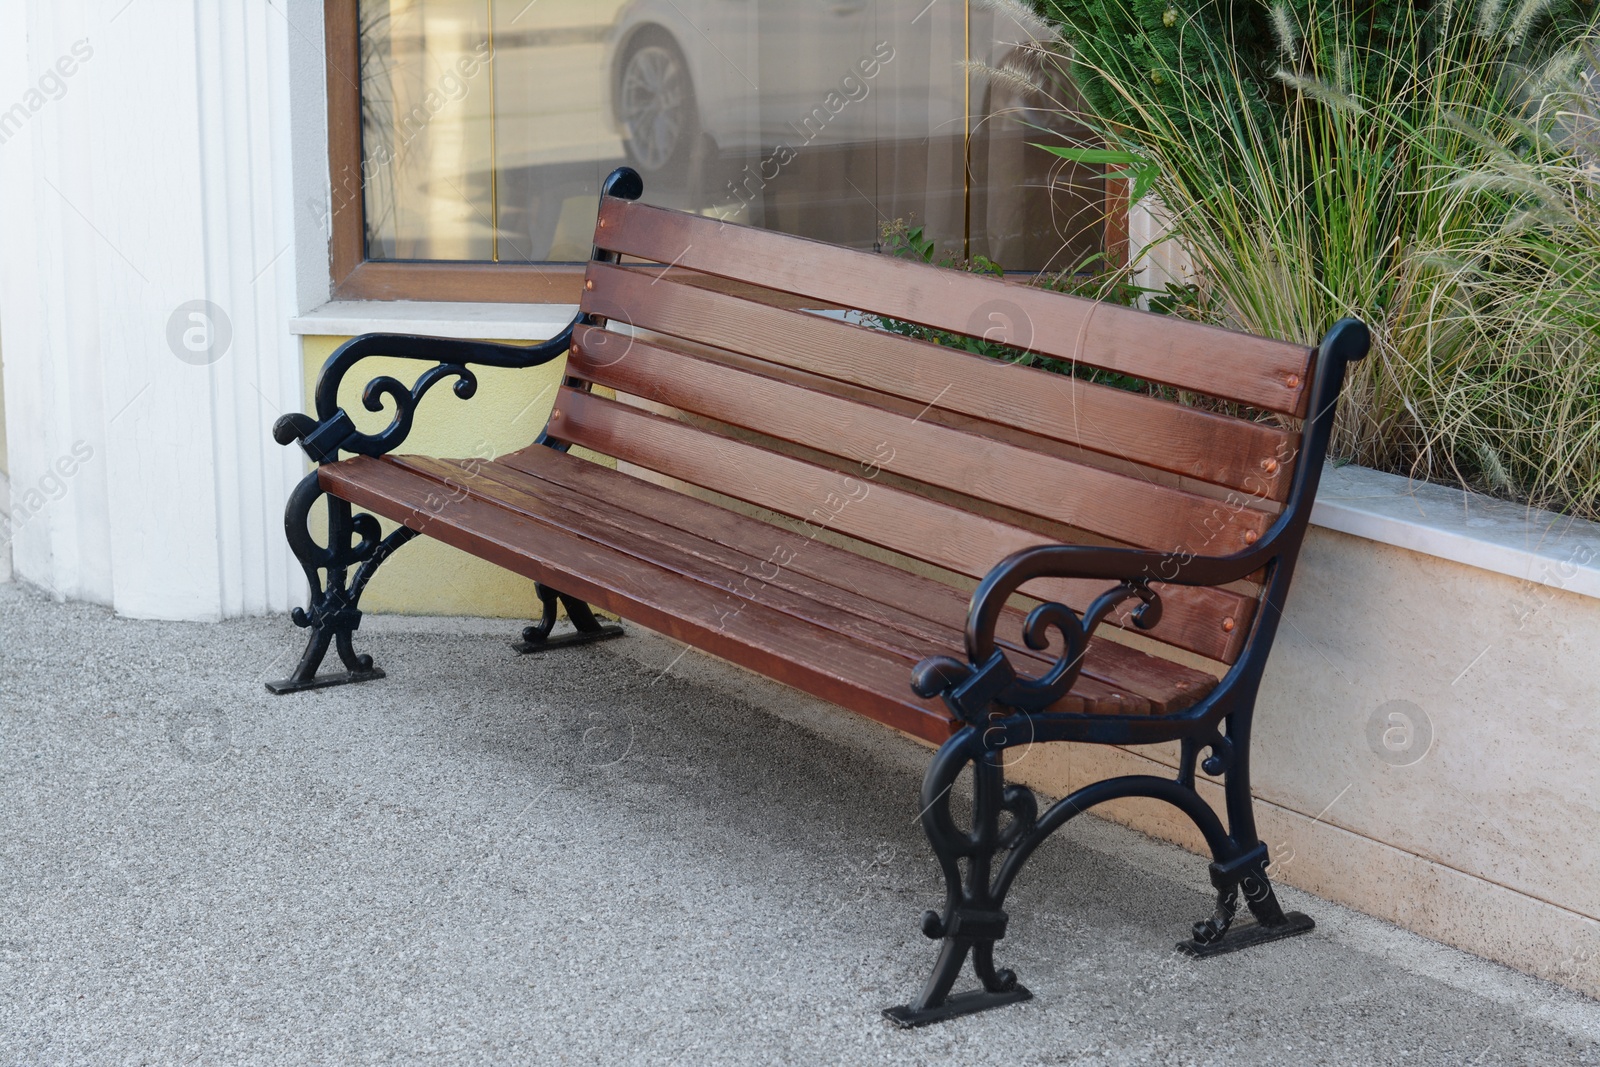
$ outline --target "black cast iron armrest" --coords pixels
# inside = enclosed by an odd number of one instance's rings
[[[923,659],[912,672],[912,690],[924,697],[940,696],[963,721],[981,722],[993,704],[999,704],[1025,711],[1041,711],[1066,695],[1078,678],[1089,636],[1112,610],[1130,598],[1142,601],[1130,616],[1137,627],[1148,630],[1160,620],[1161,600],[1147,583],[1167,557],[1161,553],[1090,546],[1048,545],[1015,552],[994,567],[972,595],[966,627],[967,664],[946,655]],[[1089,605],[1082,616],[1061,603],[1043,602],[1028,614],[1022,634],[1028,647],[1040,652],[1048,646],[1048,629],[1053,626],[1061,633],[1065,647],[1062,655],[1048,672],[1036,679],[1020,675],[995,640],[996,626],[1011,595],[1027,582],[1044,577],[1109,579],[1118,582]]]
[[[547,364],[568,351],[576,319],[552,339],[528,346],[478,341],[377,333],[359,336],[338,347],[323,366],[315,391],[316,419],[301,413],[284,415],[275,422],[272,435],[281,446],[296,440],[315,463],[333,462],[340,451],[369,456],[382,456],[401,444],[410,431],[416,407],[428,390],[440,380],[455,376],[454,394],[464,400],[474,396],[478,382],[469,365],[522,369]],[[395,411],[391,424],[376,434],[359,433],[351,417],[338,405],[339,392],[346,373],[362,360],[373,355],[435,362],[410,387],[387,374],[371,380],[362,391],[362,404],[370,412],[381,412],[386,395],[394,401]]]
[[[964,721],[979,722],[994,703],[1028,712],[1041,711],[1063,698],[1078,680],[1090,635],[1117,606],[1130,600],[1141,601],[1129,615],[1136,628],[1150,630],[1161,620],[1162,602],[1151,582],[1195,586],[1220,586],[1252,574],[1275,558],[1279,540],[1293,535],[1296,525],[1287,515],[1251,550],[1226,557],[1199,557],[1180,552],[1169,553],[1095,546],[1045,545],[1017,551],[997,564],[973,593],[965,630],[967,664],[946,656],[926,658],[913,670],[912,689],[923,697],[941,696]],[[1048,631],[1052,626],[1063,636],[1064,652],[1048,672],[1036,678],[1019,674],[995,639],[996,628],[1010,597],[1028,582],[1045,578],[1110,580],[1118,583],[1096,598],[1081,614],[1057,602],[1044,602],[1029,612],[1022,631],[1025,644],[1036,652],[1048,648]]]

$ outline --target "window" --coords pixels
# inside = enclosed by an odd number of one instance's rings
[[[1077,265],[1104,247],[1105,192],[1096,174],[1063,162],[1028,143],[1076,132],[1060,114],[1002,82],[969,73],[968,63],[999,65],[1016,59],[1021,30],[997,13],[951,0],[336,0],[329,4],[330,98],[334,180],[335,278],[341,296],[449,299],[576,300],[580,263],[587,258],[598,189],[605,175],[624,162],[642,172],[647,201],[855,247],[874,248],[888,227],[920,228],[943,255],[988,257],[1011,270],[1063,270]]]

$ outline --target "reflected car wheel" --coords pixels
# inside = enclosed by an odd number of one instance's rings
[[[687,164],[699,125],[693,89],[686,62],[676,47],[665,43],[647,42],[633,48],[623,66],[618,89],[619,110],[630,164],[647,176],[682,170]]]

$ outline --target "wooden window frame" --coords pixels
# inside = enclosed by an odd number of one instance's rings
[[[366,258],[365,198],[362,177],[362,140],[358,0],[325,0],[325,35],[331,204],[330,262],[332,299],[354,301],[415,301],[577,304],[581,296],[585,265],[425,261],[376,261]],[[1107,181],[1107,210],[1105,244],[1109,264],[1124,265],[1128,252],[1125,182]]]

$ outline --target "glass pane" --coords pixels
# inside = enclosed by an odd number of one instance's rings
[[[623,137],[611,109],[609,64],[613,61],[611,41],[624,0],[495,0],[483,4],[493,15],[497,120],[495,129],[497,213],[500,234],[498,259],[513,262],[582,261],[590,254],[599,185],[609,172],[624,162]]]
[[[487,9],[482,0],[390,0],[384,3],[360,3],[363,169],[369,258],[467,260],[492,258],[494,239],[493,191],[490,186],[493,111]]]
[[[975,78],[972,86],[973,132],[971,147],[970,249],[1012,270],[1060,272],[1081,269],[1104,250],[1105,190],[1100,168],[1063,161],[1035,145],[1092,141],[1091,134],[1070,114],[1081,106],[1076,90],[1063,79],[1048,79],[1042,92],[1024,92],[1003,83]],[[972,12],[974,52],[982,42],[986,54],[973,57],[998,68],[1014,63],[1026,70],[1038,70],[1038,63],[1017,43],[1026,37],[1021,28],[998,12],[981,12],[975,5]]]
[[[1012,270],[1064,269],[1099,249],[1102,193],[1094,174],[1080,173],[1027,143],[1063,121],[1007,88],[967,75],[965,59],[1000,65],[1011,55],[1022,33],[1001,15],[948,0],[364,0],[362,10],[363,115],[369,258],[575,262],[587,257],[599,183],[624,161],[645,176],[646,201],[860,248],[874,248],[888,227],[920,228],[943,256],[986,255]]]

